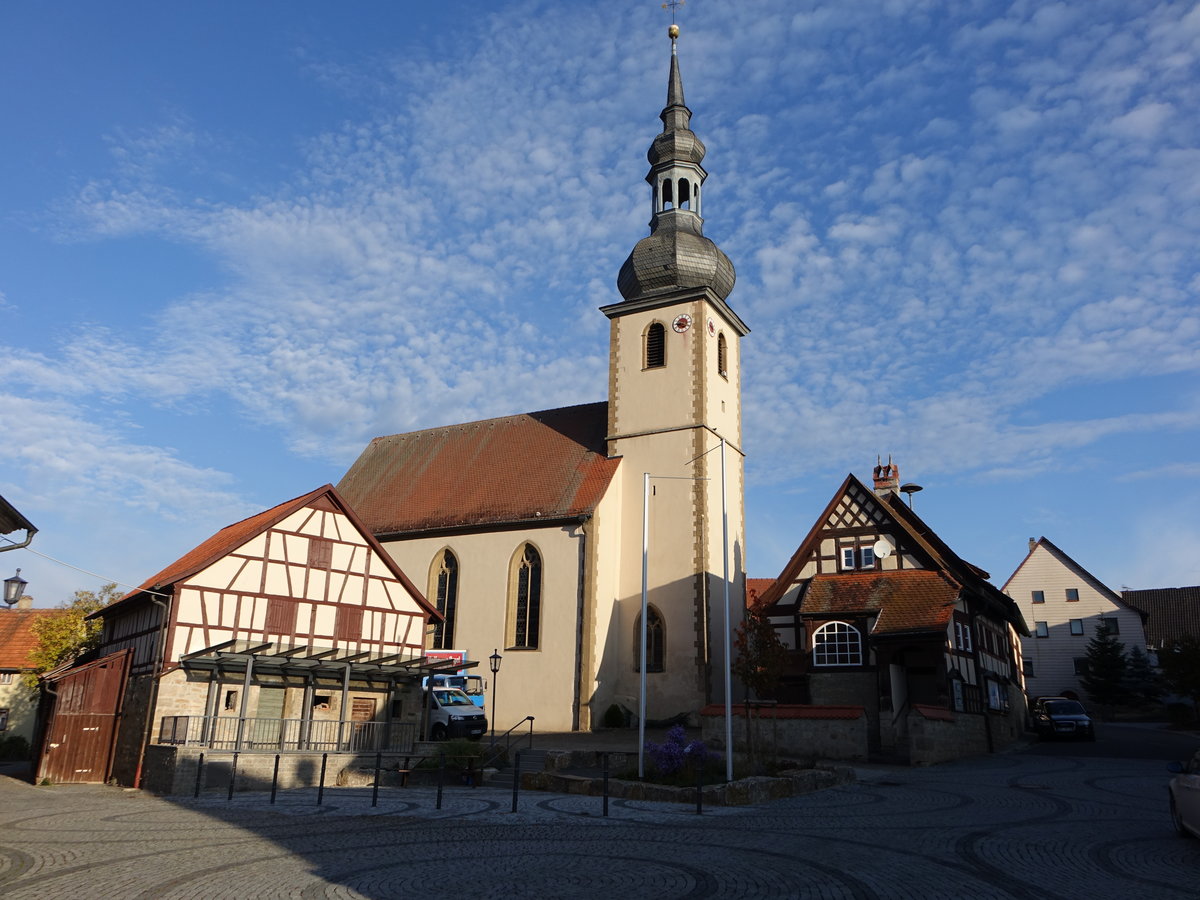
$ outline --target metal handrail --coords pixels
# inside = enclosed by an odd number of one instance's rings
[[[528,746],[532,750],[533,742],[533,730],[534,716],[529,715],[512,726],[497,739],[491,742],[488,752],[483,755],[480,760],[481,768],[485,768],[501,758],[507,756],[513,742],[513,732],[527,722],[529,723]],[[500,740],[506,741],[501,750],[498,745]]]

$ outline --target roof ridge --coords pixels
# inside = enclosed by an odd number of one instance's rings
[[[603,400],[546,409],[522,412],[471,421],[432,426],[424,428],[376,436],[372,441],[377,441],[389,438],[415,436],[438,432],[461,430],[471,427],[548,415],[582,409],[588,407],[596,407],[607,405],[608,400]]]

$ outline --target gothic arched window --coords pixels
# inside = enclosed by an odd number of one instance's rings
[[[431,573],[430,595],[434,597],[436,609],[444,616],[444,621],[434,624],[430,645],[431,649],[449,649],[454,647],[454,640],[457,604],[458,563],[456,556],[447,548],[435,557]]]
[[[644,368],[656,368],[665,366],[665,326],[660,322],[654,322],[647,329],[645,335],[645,355]]]
[[[834,621],[821,626],[813,635],[812,660],[814,666],[830,666],[861,665],[863,661],[861,635],[856,628],[844,622]]]
[[[646,633],[646,673],[659,673],[665,670],[665,631],[662,617],[654,606],[648,606]],[[641,639],[642,617],[639,611],[635,624],[634,635],[634,671],[640,671],[641,655]]]
[[[510,575],[509,605],[508,649],[538,649],[540,645],[540,625],[542,578],[542,562],[540,554],[533,545],[526,543],[514,557]]]

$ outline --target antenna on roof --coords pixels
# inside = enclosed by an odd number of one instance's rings
[[[912,495],[917,492],[923,490],[923,486],[910,482],[901,485],[899,489],[902,493],[906,494],[908,498],[908,504],[911,510],[913,504]]]

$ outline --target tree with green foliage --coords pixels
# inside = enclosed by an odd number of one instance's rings
[[[1161,679],[1152,666],[1148,656],[1140,647],[1133,646],[1127,655],[1126,660],[1125,689],[1128,701],[1151,705],[1160,699],[1163,693]]]
[[[1200,637],[1190,634],[1185,634],[1178,638],[1168,640],[1158,654],[1158,662],[1165,682],[1172,692],[1179,694],[1191,700],[1195,716],[1200,719]]]
[[[733,673],[741,680],[757,699],[774,699],[786,663],[788,651],[779,639],[778,634],[764,610],[749,609],[742,623],[736,629],[734,643],[736,654],[732,667]]]
[[[42,617],[32,624],[30,629],[37,642],[28,657],[32,671],[23,676],[25,684],[32,689],[37,688],[39,675],[81,657],[98,646],[101,628],[100,620],[88,620],[87,616],[103,608],[121,596],[116,583],[109,583],[97,591],[77,590],[72,599],[61,604],[59,615]]]
[[[1095,635],[1089,642],[1086,651],[1087,671],[1079,681],[1094,703],[1110,709],[1126,700],[1126,676],[1127,664],[1124,646],[1103,622],[1097,624]]]

